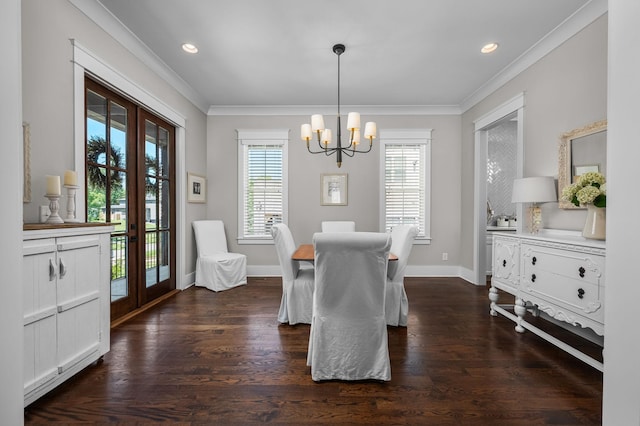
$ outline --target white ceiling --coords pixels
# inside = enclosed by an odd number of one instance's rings
[[[540,48],[562,30],[565,39],[582,27],[574,22],[598,0],[337,0],[98,0],[123,24],[164,63],[192,89],[190,97],[199,107],[215,111],[235,107],[335,105],[337,100],[337,56],[331,51],[335,43],[345,43],[346,51],[341,57],[341,104],[357,106],[422,107],[446,106],[463,107],[489,85],[501,84],[499,77],[524,61],[526,55],[547,53]],[[480,47],[493,40],[501,45],[497,51],[488,55],[480,54]],[[180,46],[185,42],[194,43],[200,50],[194,55],[185,53]]]

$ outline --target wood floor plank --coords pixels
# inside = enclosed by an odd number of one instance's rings
[[[411,307],[408,327],[388,327],[392,380],[388,382],[312,382],[306,362],[309,325],[278,325],[276,318],[281,295],[280,278],[250,279],[248,285],[217,293],[201,288],[190,288],[112,329],[111,349],[102,362],[90,366],[63,385],[31,404],[25,411],[25,425],[64,424],[174,424],[178,425],[317,424],[541,425],[600,425],[603,374],[529,332],[516,334],[513,323],[502,317],[490,317],[487,288],[474,286],[456,278],[406,278],[406,288]],[[598,358],[601,348],[539,319],[535,324]]]

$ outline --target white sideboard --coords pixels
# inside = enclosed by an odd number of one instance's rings
[[[23,307],[24,329],[24,406],[28,405],[90,364],[100,359],[110,349],[110,234],[113,226],[97,226],[93,224],[37,225],[24,225],[23,238]]]
[[[603,367],[602,363],[529,323],[524,319],[528,310],[534,315],[544,312],[553,319],[567,323],[577,327],[588,328],[600,336],[604,336],[605,245],[603,241],[585,239],[581,236],[570,233],[559,233],[548,232],[537,235],[523,234],[508,235],[495,233],[493,243],[493,264],[491,286],[489,293],[491,315],[502,314],[516,323],[515,331],[522,332],[529,330],[601,371]],[[500,289],[514,296],[513,314],[498,303]]]

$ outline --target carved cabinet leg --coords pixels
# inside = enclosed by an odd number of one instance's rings
[[[521,324],[523,320],[524,322],[524,317],[526,313],[526,308],[525,303],[521,298],[516,298],[514,306],[514,311],[517,316],[517,320],[515,330],[520,333],[523,333],[525,330]]]
[[[499,297],[498,290],[494,287],[492,286],[489,291],[489,295],[488,295],[490,302],[491,300],[490,307],[490,315],[495,316],[497,316],[497,312],[494,308],[498,301]]]

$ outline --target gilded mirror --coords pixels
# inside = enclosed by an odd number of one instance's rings
[[[576,181],[577,177],[584,173],[593,171],[602,173],[606,178],[606,144],[607,120],[602,120],[563,134],[560,141],[559,156],[558,191],[559,197],[563,188]],[[576,209],[585,208],[576,206],[571,203],[560,200],[559,207],[563,209]]]

